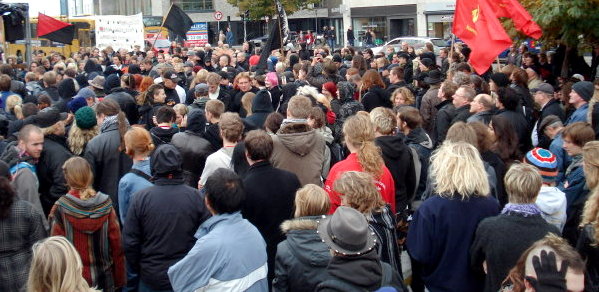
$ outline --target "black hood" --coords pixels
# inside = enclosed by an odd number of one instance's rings
[[[252,112],[265,112],[269,113],[274,111],[272,105],[270,94],[267,90],[261,90],[256,93],[256,95],[252,101]]]
[[[203,134],[205,131],[206,121],[203,110],[192,110],[187,116],[187,126],[186,130],[187,132],[191,132],[195,134]]]
[[[350,257],[334,256],[331,260],[327,268],[327,272],[334,277],[341,279],[341,280],[363,288],[367,291],[373,291],[379,288],[382,280],[382,267],[378,256],[375,250],[371,250],[370,252],[357,256]]]
[[[377,137],[375,141],[376,145],[380,147],[382,152],[384,156],[389,157],[393,159],[399,159],[403,153],[403,151],[398,151],[406,146],[403,137],[399,136],[380,136],[382,137]]]
[[[153,176],[166,174],[173,173],[181,173],[182,157],[179,151],[175,146],[168,144],[161,145],[152,153],[150,162],[151,170]]]
[[[104,85],[104,91],[106,94],[110,94],[112,89],[115,88],[120,87],[120,79],[118,75],[116,74],[112,74],[107,77],[106,77]]]
[[[378,86],[374,86],[367,90],[371,93],[375,94],[378,98],[380,100],[381,104],[385,105],[388,107],[392,107],[392,105],[388,92],[386,91],[382,88]]]
[[[58,85],[58,92],[61,98],[66,99],[67,99],[71,98],[77,94],[77,92],[75,84],[75,80],[71,78],[69,78],[62,80]]]
[[[150,130],[150,134],[151,134],[153,138],[157,138],[158,139],[164,143],[170,143],[172,138],[174,134],[178,133],[180,131],[176,128],[170,128],[166,129],[158,127],[154,127]]]

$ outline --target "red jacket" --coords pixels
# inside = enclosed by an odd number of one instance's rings
[[[331,203],[331,207],[329,214],[334,213],[337,208],[341,205],[341,199],[338,193],[333,190],[333,185],[336,179],[341,176],[344,172],[351,171],[363,171],[362,167],[358,161],[357,154],[352,153],[345,159],[335,164],[331,169],[326,180],[324,188],[329,195]],[[383,173],[381,177],[377,179],[376,186],[384,201],[390,205],[393,212],[395,213],[395,186],[394,181],[390,172],[383,163]]]

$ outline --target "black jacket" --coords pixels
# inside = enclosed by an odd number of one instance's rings
[[[592,111],[591,116],[592,122],[591,120],[591,125],[593,128],[595,132],[595,138],[598,139],[599,139],[599,103],[595,103],[592,108],[587,109],[591,111]]]
[[[117,123],[109,126],[97,136],[88,142],[85,152],[84,157],[89,163],[94,173],[94,190],[102,192],[110,196],[116,211],[118,215],[118,184],[123,175],[129,172],[132,166],[132,162],[131,158],[118,150],[121,141]]]
[[[455,109],[455,115],[451,122],[451,126],[452,125],[455,123],[460,121],[466,123],[468,118],[471,116],[470,110],[470,106],[469,104]]]
[[[184,178],[187,184],[193,187],[196,187],[204,167],[207,156],[215,151],[210,142],[204,138],[205,126],[206,122],[202,111],[193,111],[188,114],[188,126],[186,132],[177,133],[172,137],[171,144],[179,150],[182,156],[183,160],[182,166]]]
[[[154,181],[155,185],[138,192],[132,197],[123,230],[123,245],[127,261],[133,270],[139,273],[141,280],[153,290],[167,290],[172,289],[167,273],[168,268],[183,258],[195,244],[196,240],[194,235],[199,227],[210,215],[204,204],[203,197],[198,190],[185,185],[182,177],[172,179],[160,178]]]
[[[539,126],[543,119],[550,115],[554,115],[560,118],[563,123],[565,120],[565,113],[559,101],[555,99],[551,99],[541,110],[537,124],[536,128],[538,140],[538,146],[545,149],[549,149],[551,142],[551,140],[548,136],[547,137]]]
[[[286,234],[287,239],[278,244],[277,249],[275,267],[275,277],[272,283],[273,287],[273,291],[286,291],[313,292],[318,284],[326,279],[328,276],[326,269],[331,257],[330,251],[327,245],[322,240],[316,231],[318,216],[311,217],[301,217],[286,221],[281,224],[281,231]]]
[[[209,123],[207,123],[205,131],[204,138],[209,141],[213,148],[213,151],[217,151],[218,149],[222,148],[223,144],[222,138],[220,136],[220,129],[218,123],[213,124]]]
[[[232,100],[232,102],[226,111],[235,112],[239,113],[240,117],[244,118],[247,114],[241,103],[243,95],[248,92],[245,92],[237,90],[230,94],[235,97]],[[259,89],[254,87],[253,87],[248,91],[250,92],[257,93]]]
[[[271,97],[269,91],[265,90],[260,90],[257,94],[252,101],[252,114],[246,117],[245,120],[255,128],[264,129],[264,123],[268,115],[273,112],[273,107],[271,101]]]
[[[280,86],[276,86],[272,88],[269,91],[271,95],[271,101],[273,109],[275,110],[279,107],[281,99],[282,93],[281,88]]]
[[[522,113],[503,109],[498,111],[496,115],[503,117],[511,124],[516,133],[519,140],[519,149],[521,153],[525,153],[532,148],[532,144],[530,134],[529,124],[528,122]]]
[[[72,156],[72,155],[67,146],[66,138],[64,137],[53,135],[46,135],[44,141],[44,147],[37,166],[37,173],[39,184],[40,200],[47,215],[54,204],[62,195],[66,194],[68,190],[62,168],[64,162]]]
[[[416,180],[413,161],[411,152],[409,148],[405,143],[403,138],[399,136],[382,136],[375,139],[375,144],[381,148],[382,155],[386,166],[389,170],[394,180],[396,193],[395,196],[396,207],[397,213],[406,208],[412,199],[412,191],[415,187]]]
[[[456,115],[456,110],[451,100],[444,100],[435,107],[438,109],[433,132],[434,134],[434,140],[436,144],[441,144],[445,139],[447,133]]]
[[[332,258],[327,268],[328,278],[317,286],[316,291],[341,291],[345,292],[374,291],[382,287],[393,287],[399,292],[406,291],[401,278],[398,273],[388,264],[380,261],[376,251],[373,250],[361,255],[348,257],[336,256]]]
[[[375,85],[369,89],[367,93],[363,96],[362,100],[365,110],[369,112],[373,109],[377,107],[384,107],[391,108],[392,104],[390,99],[390,95],[384,89],[380,87]]]
[[[268,266],[268,273],[269,283],[274,277],[274,266],[277,244],[286,238],[280,230],[280,224],[284,221],[293,217],[295,193],[301,186],[300,182],[297,176],[290,172],[273,167],[268,161],[262,161],[254,164],[249,168],[243,180],[244,188],[246,192],[246,198],[241,210],[243,217],[252,223],[259,230],[267,244]]]
[[[168,128],[162,128],[157,126],[150,129],[150,133],[154,144],[157,147],[163,144],[167,144],[170,143],[173,136],[174,135],[179,132],[179,129],[177,128],[172,127]]]
[[[113,89],[109,95],[105,96],[105,99],[111,99],[117,102],[122,110],[125,114],[130,125],[138,124],[139,113],[138,115],[138,108],[134,98],[122,88],[118,87]]]
[[[60,99],[60,95],[56,86],[51,86],[44,88],[44,91],[39,94],[44,94],[48,95],[51,99],[52,103],[57,103]]]
[[[153,121],[153,117],[156,110],[161,107],[165,105],[161,103],[157,103],[152,105],[148,104],[139,107],[139,121],[134,123],[144,125],[147,130],[149,130],[155,126],[154,122]]]
[[[403,87],[407,87],[409,85],[404,81],[402,80],[396,83],[393,83],[389,84],[389,85],[386,89],[386,90],[390,97],[392,96],[393,92],[399,88]]]
[[[577,250],[586,262],[587,271],[585,277],[589,281],[586,281],[590,284],[587,284],[588,291],[599,291],[599,248],[595,239],[595,233],[596,231],[592,224],[586,224],[581,228],[579,239],[576,246]]]

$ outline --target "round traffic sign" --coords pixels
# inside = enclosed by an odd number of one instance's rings
[[[213,15],[215,20],[219,21],[221,20],[223,16],[222,12],[218,11],[215,11]]]

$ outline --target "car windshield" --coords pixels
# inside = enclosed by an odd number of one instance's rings
[[[432,44],[438,47],[446,47],[447,45],[447,44],[444,40],[440,39],[431,39]]]

